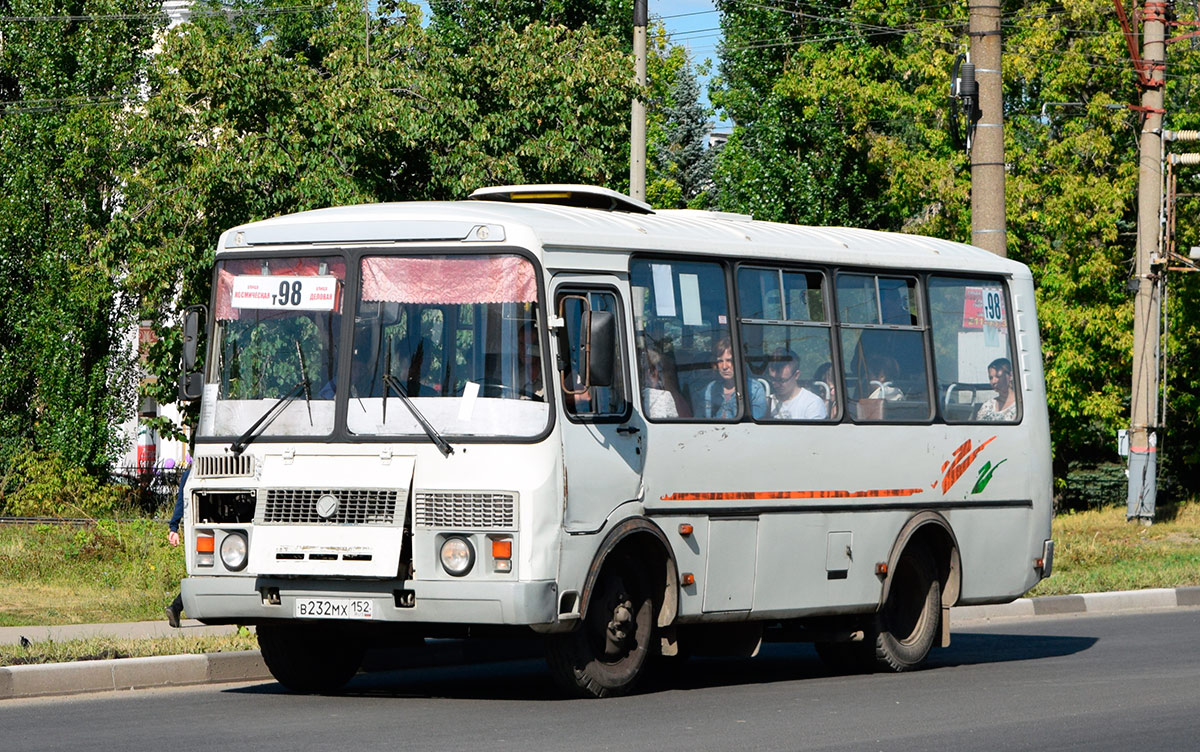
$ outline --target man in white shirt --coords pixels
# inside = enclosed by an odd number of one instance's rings
[[[827,411],[824,401],[814,393],[800,386],[797,380],[799,368],[799,357],[791,350],[779,349],[773,353],[768,368],[769,379],[772,387],[772,408],[770,418],[778,420],[824,420],[827,416]]]

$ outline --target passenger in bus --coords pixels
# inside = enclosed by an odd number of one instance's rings
[[[709,383],[704,391],[704,417],[728,419],[738,418],[740,395],[737,391],[731,341],[728,336],[723,336],[716,341],[712,352],[717,379]],[[750,395],[750,413],[756,419],[763,418],[767,413],[768,404],[766,390],[760,382],[752,378],[747,378]]]
[[[827,416],[836,415],[837,394],[836,390],[835,375],[832,362],[826,361],[816,369],[813,375],[813,385],[818,391],[825,404]]]
[[[894,386],[892,382],[896,377],[898,368],[895,359],[889,356],[875,356],[868,359],[867,368],[869,384],[875,387],[868,398],[889,401],[897,401],[903,399],[903,391],[898,387]]]
[[[792,350],[781,348],[773,352],[768,368],[768,372],[772,390],[772,401],[771,418],[777,420],[824,420],[828,415],[826,405],[820,397],[800,385],[797,379],[799,368],[799,357]]]
[[[1011,361],[1004,357],[994,360],[988,367],[988,376],[991,387],[996,393],[996,397],[983,402],[979,407],[975,417],[977,421],[999,422],[1016,420],[1016,397],[1012,385],[1013,371]]]
[[[691,417],[690,408],[686,400],[675,385],[673,360],[654,347],[645,347],[642,397],[644,409],[649,418],[670,418]]]

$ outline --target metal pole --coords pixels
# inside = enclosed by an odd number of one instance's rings
[[[1142,65],[1147,81],[1143,88],[1141,110],[1144,115],[1139,145],[1140,159],[1139,171],[1134,339],[1131,403],[1130,449],[1128,471],[1127,520],[1138,520],[1145,525],[1152,524],[1155,512],[1156,494],[1158,369],[1159,279],[1155,268],[1159,263],[1163,190],[1162,175],[1163,142],[1162,138],[1166,3],[1147,0],[1144,5]]]
[[[978,105],[980,113],[971,148],[971,190],[972,244],[1002,257],[1006,256],[1004,135],[1003,128],[1003,87],[1001,71],[1001,6],[994,0],[969,0],[969,31],[971,59],[975,66],[975,74],[978,85]]]
[[[646,117],[644,103],[636,95],[632,101],[630,160],[630,197],[639,200],[645,200]],[[635,79],[639,88],[645,87],[646,83],[647,32],[648,0],[634,0],[633,37],[635,60]]]

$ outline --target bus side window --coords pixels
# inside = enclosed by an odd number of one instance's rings
[[[611,386],[592,386],[583,394],[571,394],[580,390],[584,382],[583,376],[584,356],[579,336],[567,337],[569,350],[559,355],[564,358],[565,371],[559,371],[564,408],[568,414],[587,419],[624,417],[629,409],[626,393],[626,370],[624,365],[623,328],[618,324],[618,333],[614,343],[614,378]],[[588,291],[571,291],[560,295],[567,332],[579,333],[586,304],[589,310],[611,312],[618,322],[622,320],[616,295],[607,291],[592,290]]]
[[[741,339],[750,378],[762,380],[767,396],[767,409],[761,414],[753,414],[754,419],[813,421],[839,418],[840,410],[832,361],[832,340],[826,301],[824,274],[817,271],[796,271],[768,268],[740,267],[737,272],[738,305]]]
[[[970,279],[933,276],[929,281],[929,297],[939,409],[947,423],[984,422],[1018,422],[1020,418],[1020,397],[1011,350],[1011,324],[1003,283],[994,279]]]
[[[837,275],[837,299],[848,415],[853,419],[862,422],[904,422],[925,421],[931,417],[923,320],[917,279],[907,277],[888,277],[880,275],[843,273]]]
[[[737,375],[742,357],[728,346],[730,335],[730,315],[724,268],[719,263],[637,258],[631,264],[632,303],[638,359],[639,386],[644,414],[651,420],[703,418],[724,421],[738,420],[749,408],[743,390],[746,379]],[[728,399],[717,367],[723,353],[713,352],[723,343],[729,351],[727,363],[733,367]],[[752,388],[752,394],[761,394],[762,387]]]

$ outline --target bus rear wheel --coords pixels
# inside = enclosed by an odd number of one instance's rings
[[[941,592],[935,563],[930,553],[923,547],[910,547],[904,551],[897,564],[887,600],[878,615],[875,639],[875,659],[879,668],[896,672],[911,670],[923,662],[932,648],[938,632],[941,613]]]
[[[606,562],[596,583],[582,624],[574,632],[548,637],[546,648],[547,663],[557,684],[572,695],[587,697],[606,697],[627,694],[635,688],[643,673],[651,648],[654,629],[654,601],[646,574],[633,557],[619,555],[617,559]]]
[[[361,665],[365,651],[365,641],[347,630],[333,624],[260,624],[256,630],[262,656],[273,677],[290,691],[307,694],[329,694],[341,689],[357,672]]]

